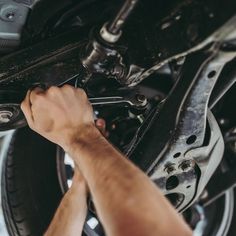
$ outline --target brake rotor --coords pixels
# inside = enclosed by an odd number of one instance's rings
[[[0,131],[3,131],[17,128],[25,126],[27,123],[24,116],[23,112],[21,110],[20,105],[23,99],[24,99],[24,95],[21,93],[16,91],[8,90],[0,90]]]

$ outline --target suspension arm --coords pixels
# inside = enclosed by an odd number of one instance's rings
[[[174,194],[179,195],[179,200],[175,203],[178,210],[183,210],[196,199],[204,188],[220,162],[223,155],[224,145],[223,139],[218,125],[210,111],[208,111],[209,100],[214,87],[225,65],[234,59],[236,55],[236,51],[223,51],[220,45],[216,44],[207,49],[207,48],[188,57],[185,63],[182,74],[177,83],[161,107],[157,108],[152,115],[138,132],[132,146],[128,151],[129,158],[151,177],[160,187],[167,197]]]

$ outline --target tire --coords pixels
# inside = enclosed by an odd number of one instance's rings
[[[1,190],[3,212],[7,229],[10,236],[42,236],[48,227],[59,204],[63,196],[61,187],[59,182],[56,156],[57,158],[57,146],[51,143],[32,131],[28,128],[22,128],[12,133],[5,144],[5,150],[0,157],[0,168],[2,163]],[[236,208],[233,207],[235,200],[235,192],[228,190],[232,193],[228,193],[231,198],[232,203],[228,204],[224,203],[226,195],[213,204],[208,210],[212,216],[209,219],[207,216],[207,221],[210,225],[202,236],[231,236],[235,235],[235,229],[234,220],[236,216]],[[93,236],[99,236],[104,235],[91,230],[85,223],[84,235]],[[220,215],[221,211],[221,205],[224,210],[225,220],[220,220],[223,216]],[[224,228],[219,235],[216,230],[220,226]],[[221,222],[225,221],[225,226]]]
[[[2,204],[5,220],[9,234],[12,236],[42,236],[52,219],[62,197],[62,193],[59,186],[56,167],[56,146],[27,128],[16,130],[13,134],[3,161],[2,174]]]

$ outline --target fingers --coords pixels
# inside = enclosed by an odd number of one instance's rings
[[[100,119],[97,119],[95,123],[97,128],[102,132],[102,133],[106,131],[106,123],[104,119],[98,118]]]
[[[100,118],[96,120],[95,124],[97,128],[105,138],[108,138],[109,134],[109,133],[106,129],[106,121],[104,119]]]
[[[49,111],[49,104],[53,104],[61,109],[66,110],[69,105],[76,107],[80,103],[84,105],[86,101],[88,101],[86,93],[81,89],[77,89],[73,87],[68,85],[64,85],[63,87],[59,88],[55,86],[50,87],[47,91],[40,87],[37,87],[32,90],[28,91],[24,100],[21,105],[21,108],[23,112],[30,127],[34,129],[34,127],[39,120],[35,118],[40,118],[39,121],[41,121],[42,116],[38,116],[42,108],[44,108]],[[45,118],[49,113],[51,112],[45,112]],[[90,108],[90,105],[86,109],[87,112]],[[75,102],[78,98],[79,102]]]
[[[45,93],[45,90],[39,87],[37,87],[32,90],[28,90],[30,91],[29,96],[30,101],[31,105],[37,100],[39,95],[41,95]]]
[[[41,93],[46,92],[41,88],[37,87],[32,90],[28,90],[28,91],[24,100],[21,104],[21,108],[24,114],[28,124],[32,129],[34,122],[34,120],[33,115],[31,107],[34,102],[39,94],[43,94]]]
[[[32,114],[31,107],[30,97],[31,91],[29,90],[26,95],[25,99],[24,100],[21,104],[21,108],[24,114],[26,119],[29,126],[32,127],[33,125],[33,118]]]

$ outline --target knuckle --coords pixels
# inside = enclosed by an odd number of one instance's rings
[[[22,103],[21,101],[20,108],[23,110],[24,109],[26,105],[25,101],[23,101]]]
[[[59,89],[58,87],[54,86],[50,87],[47,91],[48,95],[54,96],[58,93]]]
[[[30,98],[34,99],[32,100],[37,100],[42,98],[43,96],[43,95],[34,91],[32,91],[30,95]]]
[[[44,90],[42,88],[38,87],[35,88],[31,91],[35,93],[37,94],[40,94],[44,92]]]
[[[36,101],[34,100],[37,100],[38,96],[38,95],[34,90],[32,91],[31,92],[29,96],[30,101],[31,103]]]
[[[34,104],[34,106],[38,104],[42,104],[45,100],[45,99],[44,95],[40,94],[32,94],[30,98],[31,105],[32,104]]]
[[[29,129],[30,127],[32,130],[36,128],[33,126],[34,125],[28,122]]]
[[[74,88],[70,85],[66,84],[64,85],[63,85],[62,89],[69,90],[74,90]]]
[[[20,105],[20,107],[21,111],[25,114],[26,113],[27,105],[26,104],[22,102]]]
[[[79,94],[79,96],[81,96],[83,98],[87,98],[87,95],[83,89],[79,89],[77,90]]]
[[[28,126],[33,130],[35,130],[35,125],[32,120],[31,122],[28,118],[27,120]]]

